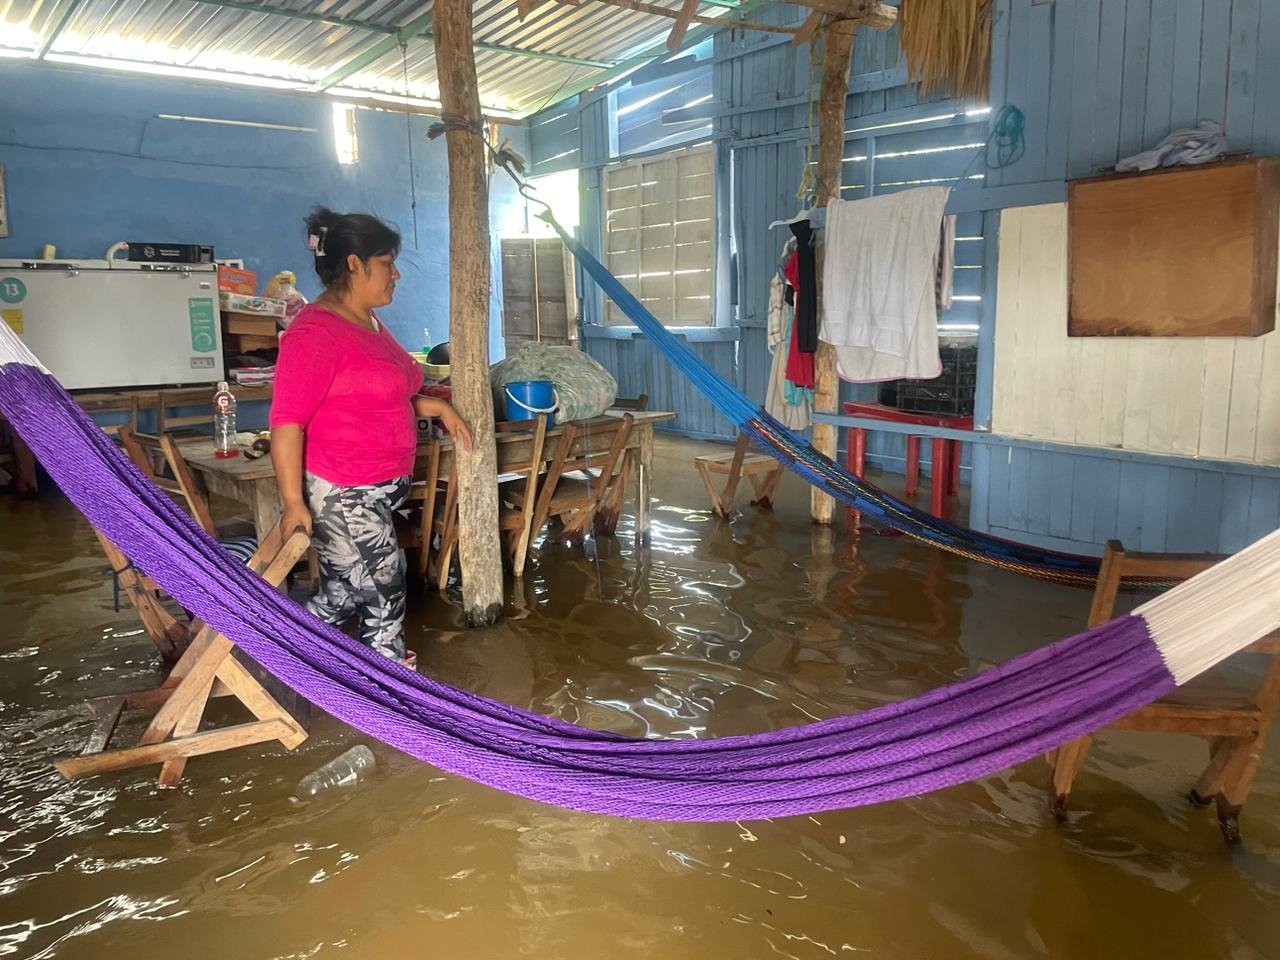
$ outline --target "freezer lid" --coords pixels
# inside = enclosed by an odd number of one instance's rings
[[[53,271],[103,271],[107,270],[166,274],[203,274],[216,275],[218,264],[196,263],[189,264],[156,262],[137,262],[121,260],[87,259],[43,260],[33,259],[0,259],[0,270],[9,272],[46,270]]]
[[[30,259],[0,259],[0,270],[12,271],[23,270],[104,270],[111,269],[111,265],[106,259],[72,259],[44,260],[32,258]]]

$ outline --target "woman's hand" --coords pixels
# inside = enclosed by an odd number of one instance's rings
[[[286,537],[301,526],[309,536],[313,531],[313,519],[309,507],[303,502],[286,503],[285,505],[282,519],[284,527]]]
[[[450,404],[442,402],[442,409],[438,415],[444,426],[455,440],[461,442],[466,451],[471,451],[473,447],[472,437],[469,429],[458,413]]]

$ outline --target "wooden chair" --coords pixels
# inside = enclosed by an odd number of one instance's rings
[[[741,478],[745,476],[751,484],[756,495],[750,504],[772,510],[772,502],[782,475],[782,465],[774,458],[765,454],[747,454],[751,439],[744,433],[740,433],[732,453],[699,456],[695,458],[695,464],[710,498],[714,514],[725,519],[732,510],[737,487]],[[717,492],[712,476],[726,476],[725,487]]]
[[[109,435],[116,435],[124,427],[136,430],[141,406],[139,395],[135,393],[113,392],[109,393],[80,395],[75,398],[77,405],[91,416],[105,414],[126,414],[128,420],[123,424],[110,424],[102,427],[103,431]]]
[[[117,435],[121,445],[130,458],[153,484],[185,504],[188,511],[202,528],[211,535],[226,542],[251,538],[252,526],[242,519],[229,520],[220,525],[215,523],[207,498],[186,461],[177,440],[170,434],[151,435],[138,433],[126,426],[122,426]]]
[[[194,434],[192,427],[210,427],[212,420],[211,406],[214,389],[208,386],[159,391],[157,396],[156,433],[161,435],[178,430]],[[198,408],[199,413],[179,413],[184,409]]]
[[[396,529],[399,545],[407,551],[416,551],[416,572],[420,578],[426,578],[429,571],[436,509],[439,496],[447,491],[441,487],[439,473],[440,441],[433,439],[428,442],[425,459],[420,456],[415,459],[415,472],[407,499],[396,519]]]
[[[1280,705],[1280,635],[1261,638],[1240,653],[1263,655],[1269,659],[1260,682],[1252,690],[1227,682],[1213,670],[1180,687],[1174,693],[1111,724],[1109,729],[1191,734],[1209,739],[1210,762],[1188,796],[1199,806],[1216,800],[1219,825],[1228,841],[1239,838],[1239,815],[1248,796],[1272,722]],[[1138,553],[1126,552],[1120,541],[1109,541],[1098,578],[1088,623],[1091,628],[1113,620],[1117,595],[1123,579],[1184,580],[1220,562],[1222,556]],[[1064,817],[1073,782],[1082,766],[1093,737],[1089,735],[1062,746],[1048,757],[1052,769],[1051,798],[1055,815]]]
[[[626,450],[619,472],[619,477],[607,502],[603,504],[595,520],[596,530],[603,534],[614,535],[620,517],[629,477],[634,472],[637,455],[636,451]],[[649,397],[646,393],[634,398],[616,398],[612,405],[613,409],[643,412],[648,409]]]
[[[565,425],[555,453],[551,459],[533,513],[532,530],[537,531],[554,516],[562,523],[562,536],[581,546],[603,504],[608,503],[622,474],[623,453],[636,419],[630,413],[606,423],[594,423],[590,428],[592,435],[600,439],[611,437],[610,446],[603,452],[592,452],[579,448],[579,437],[585,437],[585,430],[574,421]],[[511,498],[514,505],[524,508],[526,504],[517,490]],[[584,479],[565,475],[580,471],[585,473]]]
[[[267,688],[275,684],[226,637],[198,621],[192,621],[190,643],[166,680],[156,688],[87,701],[98,721],[81,756],[57,762],[54,767],[68,780],[151,764],[161,763],[158,786],[173,787],[180,781],[189,757],[275,740],[292,750],[309,736],[302,720],[280,703],[283,698]],[[300,528],[287,535],[278,524],[251,558],[248,566],[274,586],[279,586],[309,548],[309,537]],[[209,699],[223,696],[235,697],[256,719],[226,727],[200,730]],[[108,745],[125,710],[151,711],[156,713],[136,746],[109,750]]]
[[[212,385],[196,387],[162,390],[157,393],[156,434],[171,433],[177,431],[185,435],[208,434],[208,429],[193,430],[194,427],[209,428],[212,422],[212,399],[215,389]],[[231,386],[238,402],[272,399],[273,384],[250,386],[240,385],[232,382]],[[181,413],[185,409],[196,409],[197,413]]]
[[[528,549],[533,533],[541,526],[534,526],[534,512],[539,480],[546,465],[546,450],[547,416],[539,415],[534,420],[498,422],[495,428],[499,434],[530,433],[529,456],[514,464],[504,462],[499,480],[499,529],[505,536],[505,546],[514,577],[521,578],[526,564]],[[446,587],[458,536],[457,503],[457,483],[448,482],[441,502],[429,515],[424,508],[422,542],[428,544],[436,533],[441,541],[437,564],[437,585],[442,591]]]

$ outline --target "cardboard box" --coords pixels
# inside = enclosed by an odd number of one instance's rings
[[[224,329],[227,333],[248,335],[262,337],[277,337],[279,330],[276,318],[236,312],[223,312],[223,323]]]
[[[255,296],[257,292],[257,273],[225,265],[218,265],[218,288],[220,293],[233,293],[251,297]]]
[[[221,310],[227,313],[237,313],[278,318],[283,319],[286,315],[286,303],[282,300],[251,296],[229,292],[219,292],[219,298]]]

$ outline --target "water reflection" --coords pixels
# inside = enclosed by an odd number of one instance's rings
[[[361,739],[326,717],[317,718],[310,740],[290,755],[271,745],[194,760],[181,790],[159,794],[146,771],[66,785],[47,764],[80,748],[90,724],[79,698],[153,684],[156,670],[148,642],[128,613],[115,614],[88,528],[55,499],[22,504],[0,497],[0,660],[0,727],[6,750],[0,773],[0,955],[170,957],[179,943],[200,957],[421,956],[562,958],[580,956],[986,957],[1280,956],[1280,771],[1267,756],[1244,819],[1245,845],[1227,853],[1207,811],[1188,809],[1179,795],[1198,770],[1201,754],[1174,744],[1154,755],[1148,740],[1108,737],[1091,754],[1065,828],[1046,818],[1040,762],[939,794],[891,805],[776,821],[690,825],[620,821],[547,808],[455,779],[373,743],[379,766],[368,781],[299,804],[290,797],[299,778]],[[898,538],[811,529],[804,488],[785,483],[775,515],[749,510],[729,523],[679,504],[690,487],[688,448],[675,447],[655,487],[668,502],[656,512],[652,549],[635,549],[629,524],[583,551],[550,544],[535,552],[502,622],[487,631],[466,631],[456,603],[426,591],[411,597],[409,636],[424,671],[462,687],[566,720],[639,737],[701,738],[751,732],[857,711],[929,690],[1005,653],[1059,636],[1083,621],[1088,597],[979,568]]]

